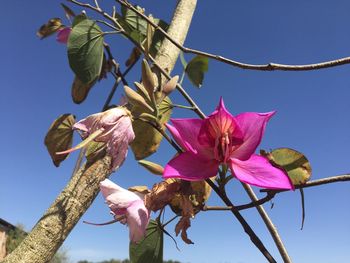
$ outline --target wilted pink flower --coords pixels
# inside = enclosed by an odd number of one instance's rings
[[[107,144],[107,154],[112,157],[112,170],[117,169],[124,161],[127,155],[128,145],[134,140],[135,136],[133,131],[130,112],[125,107],[118,107],[102,112],[91,115],[86,118],[81,120],[73,125],[73,129],[79,130],[83,139],[87,139],[89,137],[94,136],[94,141],[99,142],[103,142]],[[78,144],[78,146],[63,152],[57,154],[64,154],[69,153],[80,148]]]
[[[206,179],[216,175],[220,164],[227,164],[231,170],[232,174],[240,181],[256,186],[273,189],[293,189],[294,187],[291,181],[285,172],[271,165],[266,158],[254,153],[262,138],[268,120],[272,117],[275,112],[262,113],[246,112],[234,117],[226,110],[223,100],[221,99],[218,107],[211,115],[203,120],[199,119],[172,119],[173,126],[167,124],[167,127],[177,142],[181,145],[185,152],[181,153],[170,161],[165,168],[163,178],[179,178],[190,181],[196,181]]]
[[[67,44],[68,40],[70,34],[72,29],[69,27],[64,27],[60,29],[59,28],[56,38],[56,40],[61,43],[66,44]]]
[[[132,242],[138,242],[144,237],[147,225],[148,225],[150,217],[150,213],[144,204],[143,198],[137,194],[120,187],[111,181],[106,179],[100,183],[100,189],[108,205],[111,210],[112,215],[117,219],[121,219],[120,222],[128,225],[129,229],[129,237]]]

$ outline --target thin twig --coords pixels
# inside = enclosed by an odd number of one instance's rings
[[[295,189],[306,188],[322,185],[339,182],[346,181],[350,181],[350,174],[343,174],[345,175],[341,175],[324,178],[307,182],[305,184],[297,185],[296,184]],[[278,193],[287,191],[289,190],[277,190],[265,189],[261,189],[260,192],[273,192]]]
[[[231,211],[237,219],[241,224],[244,230],[249,236],[254,245],[262,252],[266,259],[270,262],[276,262],[276,261],[269,252],[250,226],[239,212],[240,211],[236,211],[235,207],[228,197],[227,196],[225,192],[220,191],[220,190],[210,179],[206,179],[206,181],[211,187],[220,197],[227,206],[232,207]]]
[[[111,28],[111,29],[115,29],[114,30],[119,32],[119,29],[114,26],[113,25],[109,23],[104,20],[96,20],[96,22],[98,22],[107,26]]]
[[[263,206],[259,205],[255,207],[258,211],[273,239],[277,247],[282,258],[284,263],[290,263],[292,262],[285,247],[281,238],[277,230],[277,229],[268,215]],[[250,186],[244,183],[242,183],[243,186],[251,200],[254,202],[258,201],[258,199],[253,190]]]
[[[233,209],[237,211],[243,210],[258,206],[263,204],[271,200],[275,195],[275,193],[268,193],[265,197],[251,202],[247,204],[242,205],[238,205],[234,207],[228,206],[224,207],[220,206],[203,206],[202,211],[217,210],[215,211],[233,210]]]
[[[120,68],[118,67],[117,71],[117,75],[114,75],[114,76],[116,80],[105,102],[103,107],[103,111],[107,109],[111,101],[118,86],[120,82],[120,81],[124,80],[123,83],[126,83],[126,84],[123,85],[127,85],[127,84],[125,77],[137,62],[138,60],[137,58],[133,63],[129,65],[127,69],[122,73],[120,72]],[[106,49],[109,50],[111,49]]]
[[[163,34],[165,38],[166,38],[183,52],[185,53],[189,53],[206,57],[222,62],[226,64],[244,69],[266,71],[282,70],[283,71],[302,71],[315,70],[333,67],[350,63],[350,57],[346,57],[334,60],[319,63],[300,65],[291,65],[275,63],[261,64],[250,64],[244,63],[234,60],[218,55],[212,54],[194,49],[185,47],[179,43],[170,36],[164,30],[145,15],[138,10],[132,5],[128,2],[123,0],[115,0],[120,4],[132,10],[154,27],[156,31],[157,30]]]
[[[101,10],[101,7],[100,9],[99,4],[97,0],[94,0],[95,5],[97,9]]]

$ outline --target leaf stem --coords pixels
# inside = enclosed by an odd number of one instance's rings
[[[194,111],[196,109],[192,106],[187,106],[176,104],[172,104],[169,106],[173,107],[185,109],[192,110]]]

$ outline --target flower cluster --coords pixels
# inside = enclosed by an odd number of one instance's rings
[[[177,178],[189,181],[200,181],[217,175],[219,166],[223,164],[228,166],[235,177],[242,182],[261,187],[273,189],[294,189],[293,185],[285,171],[271,165],[268,159],[254,153],[262,138],[267,123],[274,114],[274,112],[263,113],[247,112],[234,117],[226,110],[222,98],[217,108],[211,115],[204,119],[172,119],[172,125],[167,124],[167,127],[176,141],[185,151],[172,159],[165,167],[163,178]],[[100,142],[105,142],[107,146],[107,152],[112,158],[113,169],[119,167],[125,159],[128,146],[135,136],[132,129],[130,114],[124,107],[117,107],[102,113],[94,114],[76,123],[73,128],[79,130],[84,139],[99,131],[94,140]],[[148,208],[153,207],[154,211],[165,205],[170,200],[151,200],[152,194],[144,199],[144,195],[126,190],[107,179],[100,183],[101,191],[115,219],[129,226],[131,242],[138,242],[143,238],[150,219],[150,211],[145,205],[145,199],[149,203]],[[185,217],[187,224],[183,226],[185,235],[189,224],[189,217]],[[154,194],[158,193],[156,196],[172,196],[163,193],[159,194],[159,189]]]

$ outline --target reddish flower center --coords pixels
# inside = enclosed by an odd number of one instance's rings
[[[214,158],[220,162],[225,163],[229,161],[230,157],[234,151],[243,141],[241,137],[236,138],[235,133],[236,127],[235,123],[230,121],[226,121],[225,125],[221,125],[221,127],[214,123],[210,122],[209,134],[214,140]]]

